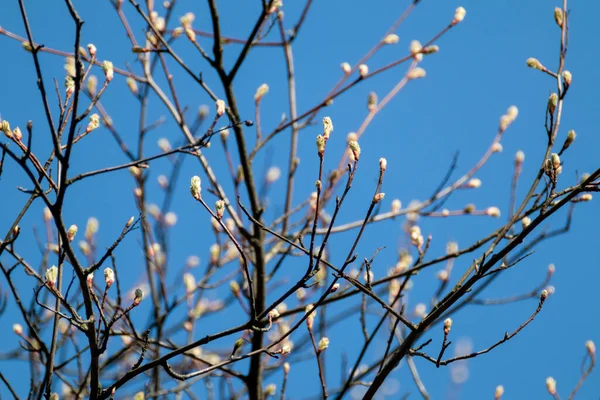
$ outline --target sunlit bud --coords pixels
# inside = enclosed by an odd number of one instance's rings
[[[354,157],[354,160],[358,161],[360,157],[361,151],[361,149],[357,141],[355,140],[348,142],[348,145]]]
[[[390,34],[386,36],[383,41],[386,44],[394,44],[399,42],[399,36],[396,34]]]
[[[210,262],[211,264],[215,264],[218,262],[221,250],[219,245],[217,244],[212,244],[209,250],[210,256]]]
[[[184,16],[180,18],[180,23],[182,27],[187,28],[191,27],[191,25],[195,19],[195,15],[191,12],[189,12],[184,15]]]
[[[508,116],[506,115],[502,115],[500,119],[500,121],[499,128],[501,132],[503,132],[507,129],[510,124],[510,120]]]
[[[45,222],[49,222],[52,218],[52,214],[49,208],[47,207],[45,207],[43,211],[43,218]]]
[[[555,7],[554,12],[554,18],[558,26],[562,28],[564,21],[564,14],[562,9],[558,7]]]
[[[543,289],[540,295],[540,301],[543,302],[545,301],[550,293],[549,292],[547,289]]]
[[[489,207],[485,210],[485,214],[489,216],[496,217],[500,217],[501,213],[498,207]]]
[[[95,57],[96,55],[97,50],[95,45],[90,43],[87,46],[88,51],[91,57]]]
[[[265,396],[271,396],[275,395],[276,391],[276,385],[272,383],[270,384],[269,384],[265,387],[264,392]]]
[[[85,233],[85,238],[89,240],[96,234],[99,228],[99,224],[98,220],[94,217],[90,217],[87,222]]]
[[[68,97],[72,95],[75,89],[75,83],[72,77],[68,76],[65,77],[64,85],[66,89],[66,96]]]
[[[96,94],[97,86],[97,77],[94,75],[90,75],[88,79],[87,80],[87,89],[92,96]]]
[[[105,282],[107,286],[108,287],[109,287],[114,283],[115,277],[114,272],[111,268],[107,267],[104,271]]]
[[[588,340],[585,344],[587,351],[591,358],[595,357],[595,355],[596,349],[595,344],[592,340]]]
[[[273,166],[268,169],[267,173],[266,180],[268,184],[271,184],[275,182],[280,178],[281,174],[281,170],[278,166]]]
[[[188,294],[194,291],[196,287],[196,282],[194,276],[190,273],[185,273],[183,276],[183,280],[186,291]]]
[[[304,301],[306,298],[306,291],[305,289],[301,287],[296,292],[296,296],[299,301]]]
[[[568,71],[563,71],[562,76],[564,81],[567,86],[570,86],[572,81],[572,74]]]
[[[423,68],[417,67],[412,69],[408,72],[408,73],[406,77],[410,80],[422,78],[426,76],[426,72]]]
[[[219,99],[215,102],[217,115],[219,117],[223,115],[225,112],[225,103],[223,100]]]
[[[78,245],[80,250],[85,256],[89,256],[91,251],[90,252],[90,247],[88,243],[85,241],[79,241]]]
[[[525,157],[524,151],[518,150],[515,156],[515,163],[517,167],[521,166],[524,161]]]
[[[67,231],[67,238],[69,242],[72,242],[78,230],[78,229],[77,225],[74,225],[74,224],[70,226]]]
[[[531,68],[540,70],[544,70],[545,68],[540,62],[538,59],[531,57],[533,58],[528,58],[526,62],[527,66]]]
[[[556,393],[556,381],[554,378],[550,377],[549,376],[546,380],[546,387],[550,395],[555,395]]]
[[[530,225],[531,221],[532,220],[528,217],[524,217],[521,221],[522,228],[525,228]]]
[[[426,316],[426,305],[423,303],[418,303],[415,307],[414,312],[416,317],[422,318]]]
[[[269,87],[267,84],[263,84],[259,86],[255,94],[254,98],[256,102],[260,101],[264,95],[268,93],[269,89]]]
[[[340,65],[340,66],[345,75],[346,75],[350,74],[351,70],[351,67],[349,63],[345,62]]]
[[[112,62],[108,61],[104,61],[102,64],[102,68],[105,74],[106,80],[109,82],[113,79],[114,73],[113,65]]]
[[[340,286],[340,284],[336,282],[331,288],[330,291],[330,293],[334,293],[338,291]]]
[[[454,19],[453,18],[452,24],[455,25],[461,22],[464,18],[466,14],[466,10],[462,7],[458,7],[455,12]]]
[[[376,109],[378,99],[376,93],[374,92],[370,92],[367,99],[367,108],[370,113]]]
[[[234,344],[234,345],[231,356],[233,358],[239,349],[243,346],[245,342],[243,338],[238,338]]]
[[[433,54],[439,52],[439,46],[435,45],[430,45],[432,46],[428,46],[422,49],[422,54]]]
[[[364,276],[363,274],[363,279],[367,282],[372,282],[374,279],[374,274],[372,270],[368,270],[370,271],[365,271]]]
[[[332,121],[330,117],[324,117],[323,120],[323,136],[325,140],[329,139],[331,133],[334,129]]]
[[[55,286],[58,274],[58,268],[54,265],[46,271],[45,276],[46,280],[51,287]]]
[[[92,131],[93,130],[98,128],[100,123],[100,118],[98,114],[95,113],[91,115],[90,118],[89,122],[86,128],[86,133],[88,133]]]
[[[134,192],[134,196],[139,199],[140,197],[141,199],[142,193],[143,193],[141,188],[138,187],[133,190]]]
[[[194,175],[191,179],[190,191],[192,195],[196,200],[200,200],[201,196],[201,181],[200,177]]]
[[[16,127],[13,131],[13,135],[15,140],[20,141],[21,141],[22,137],[22,133],[19,127]]]
[[[398,199],[394,199],[391,204],[391,212],[394,213],[398,213],[401,209],[401,201]]]
[[[505,131],[508,127],[508,126],[514,122],[518,115],[518,108],[514,105],[509,107],[506,113],[501,117],[500,122],[500,131]]]
[[[367,75],[369,70],[367,65],[366,64],[362,64],[360,65],[359,66],[359,74],[361,78],[363,78]]]
[[[422,49],[422,46],[420,42],[416,40],[411,41],[409,49],[409,50],[413,56],[419,55]]]
[[[318,344],[318,348],[319,352],[321,352],[327,349],[329,345],[329,339],[326,337],[322,337],[324,338],[321,338]]]
[[[23,334],[23,329],[22,325],[18,324],[13,324],[13,326],[12,328],[14,333],[20,336]]]
[[[226,142],[228,138],[230,132],[229,129],[223,129],[220,133],[221,140],[224,142]]]
[[[582,194],[579,198],[579,201],[588,202],[586,201],[591,201],[593,197],[591,193],[584,193],[586,194]]]
[[[385,197],[385,193],[380,192],[375,195],[373,199],[373,203],[376,204],[380,202]]]
[[[441,270],[437,272],[437,277],[440,281],[445,282],[448,280],[449,276],[448,271],[446,270]]]
[[[170,227],[174,226],[177,222],[177,215],[173,212],[168,212],[165,214],[164,221],[165,225]]]
[[[548,109],[551,115],[552,114],[553,114],[556,108],[558,101],[558,96],[556,93],[552,93],[549,97],[548,102]]]
[[[495,400],[500,400],[502,396],[504,393],[504,388],[502,385],[498,385],[495,390],[494,399]]]
[[[448,209],[444,208],[443,210],[442,208],[441,215],[444,217],[448,217],[450,215],[450,211]]]
[[[474,204],[470,203],[471,204],[468,204],[464,207],[463,212],[467,214],[471,214],[476,208]]]
[[[86,280],[88,287],[91,290],[93,290],[93,283],[94,273],[91,273],[87,275]]]
[[[23,49],[24,49],[29,52],[32,52],[33,50],[31,44],[27,41],[23,41],[22,44]]]
[[[556,170],[560,167],[561,163],[560,156],[556,153],[552,153],[550,159],[552,163],[553,168]]]
[[[134,305],[138,305],[143,299],[144,294],[142,289],[138,288],[137,288],[134,293]]]
[[[324,154],[326,142],[324,137],[323,136],[319,134],[316,138],[316,142],[317,150],[319,155],[323,155]]]
[[[133,400],[145,400],[145,395],[143,391],[139,391],[141,392],[138,392],[134,395]]]
[[[492,152],[496,153],[501,152],[502,152],[503,148],[502,144],[498,143],[494,143],[492,147]]]
[[[312,310],[314,308],[312,304],[308,304],[305,308],[305,311],[307,315],[306,322],[309,329],[312,329],[314,323],[314,319],[316,315],[316,309]]]
[[[216,215],[218,219],[222,219],[225,209],[225,202],[222,200],[217,200],[215,203]]]
[[[1,129],[5,134],[8,138],[12,138],[12,133],[9,122],[7,120],[3,120],[1,124]]]
[[[387,162],[386,158],[380,158],[379,161],[380,171],[382,172],[386,171],[387,167]]]
[[[284,372],[286,375],[289,374],[290,368],[290,364],[287,362],[286,361],[283,365],[283,368]]]
[[[191,28],[186,28],[185,31],[186,35],[191,42],[195,42],[196,40],[196,35],[195,31]]]
[[[478,188],[481,186],[482,182],[480,179],[476,178],[472,178],[466,183],[466,187],[471,188]]]
[[[445,336],[446,335],[448,335],[451,329],[452,325],[453,322],[451,318],[446,318],[448,319],[444,320],[444,324],[443,328]]]
[[[568,133],[567,138],[566,138],[562,149],[563,151],[567,149],[572,144],[576,137],[576,134],[574,130],[570,130]]]

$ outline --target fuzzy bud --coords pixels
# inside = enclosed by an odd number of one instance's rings
[[[259,102],[262,98],[263,96],[267,94],[269,90],[269,86],[265,83],[265,84],[260,85],[257,90],[254,97],[255,102]]]
[[[585,342],[586,349],[590,357],[595,357],[595,354],[596,350],[595,343],[591,340],[589,340]]]
[[[238,282],[232,280],[231,282],[230,280],[230,289],[234,296],[239,296],[240,292],[240,287],[238,283]]]
[[[355,140],[353,140],[349,142],[348,145],[354,157],[354,160],[357,161],[359,160],[361,152],[361,149],[357,141]]]
[[[15,325],[14,323],[12,328],[14,333],[20,336],[23,334],[23,326],[17,323]]]
[[[525,157],[524,151],[518,150],[515,156],[515,163],[516,167],[520,167],[523,164]]]
[[[562,28],[564,21],[564,14],[562,9],[558,7],[555,7],[554,12],[554,18],[557,25]]]
[[[556,93],[552,93],[549,97],[548,102],[548,110],[550,114],[553,114],[556,108],[558,101],[558,96]]]
[[[93,130],[98,128],[100,123],[100,119],[98,114],[95,113],[91,115],[90,118],[89,122],[86,128],[86,133],[88,133],[92,131]]]
[[[341,64],[340,67],[341,68],[345,75],[349,75],[351,71],[351,67],[349,63],[345,62]]]
[[[316,309],[312,309],[314,308],[312,304],[309,304],[305,307],[305,311],[307,315],[306,322],[309,329],[312,330],[313,325],[316,314]]]
[[[200,177],[194,175],[191,179],[190,191],[194,199],[199,200],[200,200],[201,196],[201,181]]]
[[[586,202],[591,201],[593,197],[591,193],[584,193],[579,197],[579,201]]]
[[[544,289],[540,294],[540,301],[543,302],[546,300],[549,294],[548,290]]]
[[[373,199],[373,203],[376,204],[380,202],[385,197],[385,193],[380,192],[375,195]]]
[[[572,144],[576,137],[576,133],[574,130],[570,130],[568,133],[562,148],[562,152],[563,151],[570,147],[571,143]]]
[[[318,344],[318,351],[321,352],[327,349],[329,345],[330,340],[326,337],[322,337],[324,338],[321,338]]]
[[[502,144],[498,143],[494,143],[492,146],[492,151],[493,153],[497,153],[502,152],[503,148]]]
[[[318,153],[321,157],[324,154],[325,150],[326,141],[324,137],[323,136],[319,134],[316,139],[316,144]]]
[[[570,86],[572,81],[572,74],[568,71],[563,71],[562,76],[564,81],[567,86]]]
[[[19,127],[16,127],[13,131],[13,136],[16,141],[21,141],[22,137],[22,133]]]
[[[46,271],[45,276],[47,282],[49,286],[54,287],[56,284],[57,277],[58,275],[58,268],[54,265]]]
[[[398,213],[401,209],[402,204],[400,200],[398,199],[394,199],[391,204],[391,212],[394,213]]]
[[[266,386],[264,390],[264,395],[267,396],[271,396],[275,395],[277,389],[275,384],[271,383]]]
[[[489,216],[496,217],[496,218],[500,217],[501,213],[498,207],[489,207],[485,210],[485,214]]]
[[[143,299],[144,295],[143,290],[139,288],[137,288],[134,293],[134,297],[133,304],[136,306],[140,304]]]
[[[330,291],[330,293],[334,293],[338,291],[340,286],[340,284],[336,282],[331,288]]]
[[[67,238],[69,242],[72,242],[75,237],[76,233],[77,233],[78,229],[77,225],[74,225],[74,224],[70,226],[67,231]]]
[[[7,120],[3,120],[1,124],[1,129],[2,131],[9,139],[12,138],[13,134],[11,130],[9,122]]]
[[[290,368],[290,364],[287,362],[286,361],[283,365],[283,368],[284,372],[286,375],[289,374]]]
[[[445,336],[446,335],[448,335],[451,329],[453,322],[451,318],[447,318],[444,322],[443,328]]]
[[[217,116],[220,117],[225,113],[225,103],[223,100],[219,99],[215,101]]]
[[[481,186],[482,182],[480,179],[476,178],[472,178],[467,182],[465,186],[468,188],[478,188]]]
[[[432,46],[428,46],[422,49],[421,53],[426,55],[431,54],[433,54],[439,52],[439,46],[435,45],[430,45]]]
[[[546,380],[546,387],[550,395],[554,396],[556,393],[556,381],[554,378],[550,377],[549,376]]]
[[[366,64],[362,64],[360,65],[359,66],[359,74],[361,78],[365,78],[368,73],[369,70],[367,65]]]
[[[94,273],[91,273],[87,275],[86,280],[88,287],[92,292],[93,288],[93,283]]]
[[[217,200],[215,203],[216,215],[219,220],[222,219],[225,209],[225,202],[222,200]]]
[[[502,385],[498,385],[495,390],[494,396],[494,400],[500,400],[504,393],[504,388]]]
[[[107,287],[109,287],[114,283],[115,277],[114,272],[111,268],[107,267],[104,271],[105,282]]]
[[[324,117],[323,120],[323,136],[325,140],[328,140],[330,136],[334,129],[332,121],[330,117]]]
[[[452,25],[455,25],[463,21],[466,14],[466,10],[462,7],[458,7],[455,12],[454,18],[452,22]]]
[[[376,109],[378,100],[377,96],[375,92],[370,92],[367,99],[367,110],[370,112],[374,111]]]
[[[530,225],[531,223],[531,219],[529,217],[525,217],[521,220],[521,224],[523,229]]]
[[[113,79],[114,75],[114,71],[112,62],[108,61],[105,60],[102,64],[102,68],[105,74],[105,79],[109,82]]]
[[[399,42],[399,36],[396,34],[389,34],[383,39],[383,43],[386,44],[394,44]]]
[[[526,61],[527,66],[531,68],[543,71],[545,68],[540,62],[538,59],[531,57],[530,59],[529,57]]]
[[[410,70],[407,75],[407,79],[412,80],[416,79],[423,78],[426,76],[426,72],[423,68],[417,67]]]
[[[90,43],[87,46],[88,51],[91,57],[95,57],[97,52],[96,46],[95,45]]]

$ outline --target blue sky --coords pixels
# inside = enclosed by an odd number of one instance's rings
[[[484,183],[480,189],[456,193],[446,205],[455,210],[473,202],[480,208],[497,205],[503,212],[502,221],[477,216],[419,221],[423,231],[433,235],[431,257],[443,252],[447,241],[454,240],[464,247],[499,226],[506,219],[515,151],[524,150],[526,157],[518,196],[522,197],[541,161],[545,148],[544,114],[547,97],[556,87],[549,76],[525,67],[527,57],[535,57],[553,70],[558,65],[559,31],[553,19],[553,9],[559,2],[503,0],[485,2],[472,0],[461,2],[422,1],[397,32],[401,42],[384,48],[367,64],[373,70],[405,55],[411,40],[427,41],[451,20],[456,7],[463,6],[468,11],[464,21],[439,40],[440,53],[424,57],[427,78],[408,84],[373,121],[361,140],[362,156],[358,175],[339,222],[354,221],[367,207],[376,184],[379,157],[387,157],[384,209],[396,197],[407,205],[412,199],[426,199],[438,184],[456,151],[460,152],[456,174],[466,173],[487,149],[494,136],[499,117],[513,104],[519,108],[519,118],[502,138],[503,153],[495,154],[477,176]],[[600,214],[595,201],[577,206],[569,233],[541,244],[533,255],[497,280],[485,293],[484,298],[502,298],[529,291],[543,280],[549,263],[557,265],[552,284],[557,288],[533,323],[510,341],[491,353],[468,362],[469,378],[459,389],[452,385],[449,368],[438,368],[417,359],[417,367],[432,398],[467,399],[492,398],[495,386],[502,383],[510,400],[546,397],[545,377],[555,376],[560,394],[566,398],[577,381],[586,339],[600,343],[596,288],[600,275],[600,260],[595,250]],[[298,86],[298,109],[301,113],[321,101],[341,76],[340,62],[355,62],[372,47],[410,2],[389,0],[376,2],[331,0],[314,2],[294,48]],[[599,91],[600,83],[596,75],[599,2],[584,1],[571,3],[569,49],[565,68],[573,73],[573,84],[566,97],[559,144],[571,128],[577,131],[577,140],[564,156],[560,189],[575,183],[577,174],[597,169]],[[65,221],[83,226],[91,215],[100,220],[99,247],[106,247],[118,236],[126,220],[136,213],[132,192],[135,184],[126,170],[75,184],[66,195]],[[23,129],[28,119],[34,120],[34,151],[45,159],[50,143],[31,58],[18,42],[0,35],[2,58],[0,116]],[[199,278],[212,241],[208,215],[189,197],[188,182],[192,175],[204,176],[197,162],[185,160],[171,209],[180,217],[170,233],[170,282],[182,292],[181,279],[176,275],[189,255],[199,255],[203,264],[192,272]],[[251,52],[234,83],[242,118],[254,119],[253,95],[259,85],[269,83],[270,90],[263,100],[261,120],[265,132],[277,126],[283,113],[289,114],[282,49],[256,48]],[[366,96],[373,90],[382,98],[405,73],[405,64],[362,83],[336,100],[320,117],[330,115],[335,126],[324,169],[331,170],[339,161],[348,132],[356,131],[366,116]],[[476,350],[487,347],[524,322],[537,306],[532,300],[503,306],[470,306],[454,316],[453,339],[465,338]],[[82,43],[95,43],[99,59],[108,59],[121,69],[128,65],[141,74],[122,27],[109,2],[74,2],[85,22]],[[31,1],[27,5],[35,40],[51,48],[71,50],[74,29],[64,5],[43,6]],[[128,161],[103,126],[77,145],[73,155],[72,174]],[[136,148],[139,106],[118,74],[101,100],[130,148]],[[385,246],[372,270],[380,278],[396,261],[398,244],[403,242],[401,219],[371,226],[357,250],[361,258],[370,256],[378,246]],[[357,318],[328,329],[327,372],[331,383],[339,381],[341,353],[347,352],[351,366],[362,338]],[[7,161],[0,183],[0,232],[6,232],[27,197],[15,188],[29,183],[15,165]],[[314,142],[320,126],[300,132],[299,155],[301,161],[293,204],[298,204],[313,191],[318,165]],[[254,24],[259,2],[219,2],[224,35],[244,39]],[[133,233],[116,252],[123,287],[131,289],[144,282],[139,233]],[[289,392],[293,399],[320,394],[314,360],[292,362]],[[144,155],[157,154],[157,140],[165,136],[175,145],[182,140],[181,133],[155,95],[150,100],[150,120],[166,116],[166,123],[148,134]],[[23,234],[16,246],[37,266],[41,259],[35,245],[32,227],[42,228],[42,204],[37,202],[22,222]],[[182,104],[189,106],[191,115],[201,104],[213,105],[207,95],[176,66],[170,63]],[[260,177],[271,164],[287,168],[289,131],[282,132],[255,162],[255,174]],[[200,56],[184,38],[173,46],[221,97],[218,80]],[[408,296],[409,310],[418,302],[428,302],[437,287],[436,268],[419,273]],[[41,57],[47,89],[53,95],[52,78],[62,87],[64,58],[44,53]],[[10,326],[20,320],[12,300],[0,326],[1,350],[14,349],[17,343]],[[16,1],[3,5],[0,27],[25,37]],[[148,200],[161,205],[163,195],[156,181],[157,175],[170,173],[169,162],[164,159],[151,164]],[[192,10],[196,15],[195,27],[210,31],[207,6],[182,1],[174,12],[175,19]],[[216,172],[231,191],[222,147],[216,142],[205,153]],[[272,187],[265,218],[273,218],[283,207],[284,183],[282,179]],[[410,391],[412,399],[419,396],[404,364],[392,375],[400,390],[388,399]],[[195,329],[198,337],[230,326],[230,319],[217,315],[204,319]],[[13,380],[26,385],[26,364],[2,360],[0,370]],[[332,263],[342,264],[353,232],[332,241]],[[600,381],[595,374],[583,385],[578,398],[593,398],[600,393]],[[138,40],[143,37],[143,23],[127,1],[123,6]],[[288,0],[284,5],[286,27],[292,27],[302,7]],[[294,261],[277,277],[290,285],[300,262]],[[225,46],[225,65],[230,67],[241,49],[237,44]],[[544,224],[544,230],[563,226],[567,213],[559,212]],[[385,337],[380,337],[365,360],[374,361],[385,349]],[[32,282],[21,272],[15,279],[27,298]],[[357,303],[357,299],[327,309],[330,317]],[[229,349],[237,337],[217,341],[210,349]],[[436,328],[424,337],[434,339],[432,346],[439,346],[442,334]],[[467,256],[455,265],[457,272],[464,271],[472,261]],[[142,386],[141,381],[123,388],[123,395],[131,394]],[[142,327],[146,320],[143,307],[134,318]],[[217,299],[227,291],[209,291],[208,299]],[[246,127],[247,140],[253,144],[255,131]],[[241,316],[241,311],[234,306],[227,316]],[[205,48],[211,49],[210,40],[200,39]],[[281,378],[275,374],[272,381],[280,386]],[[162,75],[157,82],[167,88]],[[93,72],[101,79],[100,68]]]

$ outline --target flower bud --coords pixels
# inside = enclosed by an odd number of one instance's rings
[[[361,151],[360,147],[357,141],[355,140],[353,140],[349,142],[348,145],[354,157],[354,160],[358,161],[360,157]]]
[[[340,65],[340,66],[345,75],[349,75],[351,71],[351,67],[349,63],[345,62]]]
[[[95,57],[97,52],[96,46],[95,45],[90,43],[87,46],[88,51],[91,57]]]
[[[468,204],[464,207],[463,212],[466,214],[471,214],[476,208],[474,204],[470,203],[471,204]]]
[[[367,109],[370,113],[371,112],[376,109],[377,103],[377,96],[375,92],[370,92],[367,99]]]
[[[467,182],[465,186],[468,188],[478,188],[481,186],[482,182],[480,179],[476,178],[472,178]]]
[[[330,136],[331,132],[333,132],[334,128],[330,117],[324,117],[323,120],[323,136],[325,140],[328,140]]]
[[[382,172],[386,171],[387,167],[387,162],[386,158],[380,158],[379,161],[380,171]]]
[[[411,41],[409,48],[410,53],[414,56],[416,56],[421,53],[422,49],[422,46],[420,42],[416,40],[412,40],[414,41]]]
[[[329,345],[329,339],[326,337],[322,337],[324,338],[321,338],[318,344],[318,348],[319,352],[321,352],[327,349]]]
[[[280,178],[281,174],[281,170],[278,166],[273,166],[269,168],[267,172],[266,179],[267,184],[272,184],[274,183]]]
[[[312,309],[314,308],[312,304],[308,304],[305,308],[305,312],[307,315],[306,321],[308,328],[312,330],[313,325],[314,323],[314,319],[316,315],[316,309]]]
[[[498,207],[496,207],[492,206],[494,207],[489,207],[485,210],[485,214],[489,216],[496,217],[496,218],[500,217],[501,213]]]
[[[373,199],[373,203],[376,204],[380,202],[384,198],[385,194],[385,193],[380,192],[375,195]]]
[[[566,150],[572,144],[576,137],[576,134],[574,130],[570,130],[568,133],[567,138],[566,138],[562,148],[562,151]]]
[[[595,355],[596,349],[595,344],[592,340],[588,340],[585,344],[587,351],[591,358],[595,357]]]
[[[269,86],[265,83],[265,84],[260,85],[257,90],[254,97],[255,101],[255,102],[259,102],[262,98],[263,96],[267,94],[269,90]]]
[[[57,277],[58,275],[58,268],[54,265],[46,271],[45,276],[47,282],[49,286],[54,287],[56,284]]]
[[[458,7],[455,12],[454,18],[452,22],[452,25],[455,25],[463,21],[466,14],[466,10],[462,7]]]
[[[543,302],[546,300],[549,294],[548,290],[545,289],[541,291],[540,297],[540,301]]]
[[[524,161],[525,157],[524,151],[518,150],[515,156],[515,163],[516,167],[520,167]]]
[[[546,387],[549,393],[549,394],[554,396],[556,393],[556,381],[554,378],[550,377],[549,376],[546,380]]]
[[[396,34],[390,34],[386,36],[383,41],[384,44],[393,44],[398,43],[399,39],[399,36]]]
[[[433,54],[439,52],[439,46],[435,45],[431,45],[426,47],[421,50],[421,53],[426,55],[430,54]]]
[[[114,283],[115,277],[114,272],[111,268],[107,267],[104,271],[105,282],[107,287],[109,287]]]
[[[330,293],[334,293],[338,291],[340,286],[340,284],[336,282],[331,288],[330,291]]]
[[[290,368],[290,364],[287,362],[286,361],[283,365],[283,368],[284,372],[286,375],[289,374]]]
[[[495,400],[500,400],[502,396],[504,393],[504,388],[502,385],[498,385],[495,390],[494,399]]]
[[[319,134],[316,139],[316,144],[319,156],[324,154],[326,142],[324,137],[323,136]]]
[[[445,335],[448,335],[451,329],[453,322],[451,318],[447,318],[444,322],[443,330]]]
[[[272,383],[266,386],[264,390],[264,395],[267,396],[271,396],[275,395],[276,391],[276,385]]]
[[[401,201],[398,199],[394,199],[391,204],[391,212],[394,213],[398,213],[401,209]]]
[[[558,96],[556,93],[552,93],[549,97],[548,102],[548,110],[550,114],[553,114],[556,108],[558,101]]]
[[[580,201],[585,202],[591,201],[593,197],[591,193],[583,193],[579,198]]]
[[[21,141],[22,137],[22,133],[19,127],[16,127],[13,131],[13,136],[16,141]]]
[[[196,176],[193,176],[191,180],[190,191],[192,195],[196,200],[200,200],[201,196],[201,181],[200,177]]]
[[[108,61],[105,60],[102,64],[102,68],[105,74],[105,79],[109,82],[113,79],[114,75],[114,71],[112,62]]]
[[[558,7],[555,7],[554,12],[554,18],[557,25],[562,28],[564,21],[564,14],[562,9]]]
[[[366,64],[362,64],[360,65],[359,66],[359,74],[361,78],[363,78],[367,75],[369,70],[367,65]]]
[[[522,228],[525,228],[530,225],[531,221],[532,220],[528,217],[524,217],[521,221]]]
[[[222,219],[224,213],[225,207],[225,202],[222,200],[217,200],[215,203],[216,215],[218,219]]]
[[[564,81],[567,86],[570,86],[572,81],[572,74],[568,71],[563,71],[562,76]]]
[[[497,153],[502,152],[503,148],[502,144],[498,143],[494,143],[492,146],[492,151],[493,153]]]
[[[225,113],[225,103],[223,100],[219,99],[215,101],[217,116],[220,117]]]
[[[14,333],[20,336],[23,334],[23,328],[21,324],[15,323],[12,328]]]
[[[70,226],[67,231],[67,238],[69,242],[72,242],[75,237],[76,233],[77,233],[78,229],[77,225],[74,225],[74,224]]]
[[[89,93],[93,96],[96,94],[97,86],[97,77],[94,75],[90,75],[87,81],[86,87]]]
[[[423,68],[417,67],[412,69],[408,72],[408,73],[406,77],[410,80],[422,78],[426,76],[426,72]]]
[[[86,278],[86,281],[89,289],[92,290],[93,290],[93,283],[94,273],[89,273]]]
[[[531,57],[532,58],[528,58],[526,62],[527,66],[534,69],[541,70],[543,71],[545,68],[540,62],[538,59]]]

